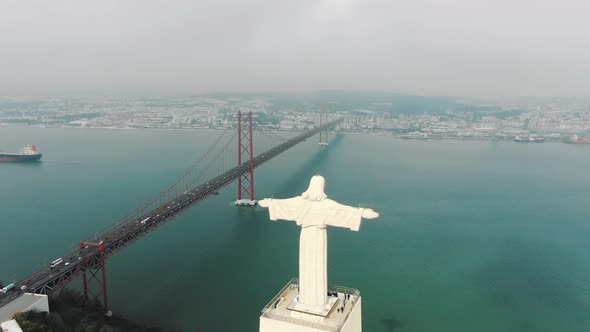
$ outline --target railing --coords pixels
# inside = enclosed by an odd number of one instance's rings
[[[333,285],[332,286],[328,286],[328,291],[336,291],[337,293],[341,293],[353,296],[360,297],[360,291],[357,289],[341,286]]]
[[[298,278],[293,278],[279,291],[276,296],[272,298],[262,310],[263,314],[274,305],[275,301],[282,297],[288,288],[297,288],[299,284],[298,283]]]

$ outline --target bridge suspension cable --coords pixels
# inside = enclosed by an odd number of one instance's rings
[[[274,131],[262,130],[258,130],[257,132],[270,139],[274,141],[283,142],[287,140],[289,139],[287,138],[283,137],[275,132]]]
[[[102,236],[120,225],[125,224],[138,218],[147,211],[149,211],[169,200],[181,193],[181,188],[187,188],[203,177],[213,164],[217,163],[221,157],[225,158],[224,152],[227,152],[228,148],[235,139],[236,135],[235,130],[225,129],[204,154],[199,158],[181,175],[177,178],[169,185],[154,196],[141,206],[117,221],[106,228],[96,233],[94,240],[98,240]],[[219,173],[219,164],[215,173]]]
[[[178,194],[178,190],[175,190],[180,183],[182,185],[183,180],[189,178],[190,183],[194,183],[194,181],[198,180],[211,165],[211,163],[218,159],[220,155],[226,148],[231,140],[235,137],[235,133],[228,139],[226,138],[225,143],[220,144],[230,129],[226,129],[219,137],[209,149],[196,161],[180,176],[168,186],[139,208],[122,219],[123,222],[136,217],[142,212],[149,208],[154,203],[158,203],[162,201],[162,199],[166,200]],[[203,161],[206,166],[204,170],[201,170],[197,175],[193,172]],[[212,155],[214,155],[213,160],[204,161]],[[222,146],[221,151],[217,151],[217,146]]]

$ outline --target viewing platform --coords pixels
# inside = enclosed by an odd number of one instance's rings
[[[307,313],[298,311],[296,307],[299,283],[297,278],[292,278],[262,310],[262,314],[260,317],[260,332],[289,331],[316,331],[355,332],[361,331],[361,298],[359,290],[351,288],[339,286],[328,286],[328,304],[324,315],[320,315]]]

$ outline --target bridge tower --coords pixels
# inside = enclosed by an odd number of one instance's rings
[[[254,170],[253,147],[252,130],[253,132],[252,121],[252,113],[251,111],[243,115],[240,110],[238,113],[238,166],[249,167],[249,172],[245,173],[238,178],[238,188],[236,205],[251,206],[256,204],[254,193]],[[249,161],[245,159],[249,157]],[[249,199],[244,197],[249,196]]]
[[[328,145],[328,128],[326,128],[320,131],[320,140],[319,145]],[[323,111],[320,114],[320,126],[327,124],[328,120],[328,116],[327,112]]]
[[[89,292],[95,299],[99,298],[88,289],[87,271],[90,275],[90,281],[94,281],[99,282],[102,292],[104,312],[106,316],[111,316],[112,312],[108,310],[107,284],[106,283],[105,257],[104,246],[102,241],[98,243],[90,242],[80,242],[80,250],[88,249],[90,247],[96,247],[99,251],[99,256],[93,256],[87,264],[88,268],[84,269],[82,274],[84,295],[87,300]],[[100,271],[100,278],[98,275]]]

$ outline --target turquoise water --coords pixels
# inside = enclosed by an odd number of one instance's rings
[[[385,136],[349,135],[337,138],[328,148],[319,147],[312,138],[256,170],[258,196],[290,197],[305,190],[310,177],[318,172],[327,178],[327,195],[343,203],[370,207],[382,213],[378,220],[365,222],[358,233],[343,229],[329,229],[329,282],[360,289],[363,296],[363,325],[365,331],[588,331],[590,324],[590,147],[559,144],[517,144],[510,142],[425,141],[396,140]],[[59,256],[68,248],[134,209],[174,179],[211,144],[219,132],[202,131],[114,130],[16,127],[0,127],[0,146],[8,149],[35,142],[45,155],[43,162],[36,164],[0,164],[0,233],[0,281],[19,279]],[[236,187],[231,186],[108,260],[107,269],[111,310],[141,321],[188,331],[257,331],[260,310],[291,277],[297,276],[298,228],[289,222],[269,222],[266,210],[231,207]]]

